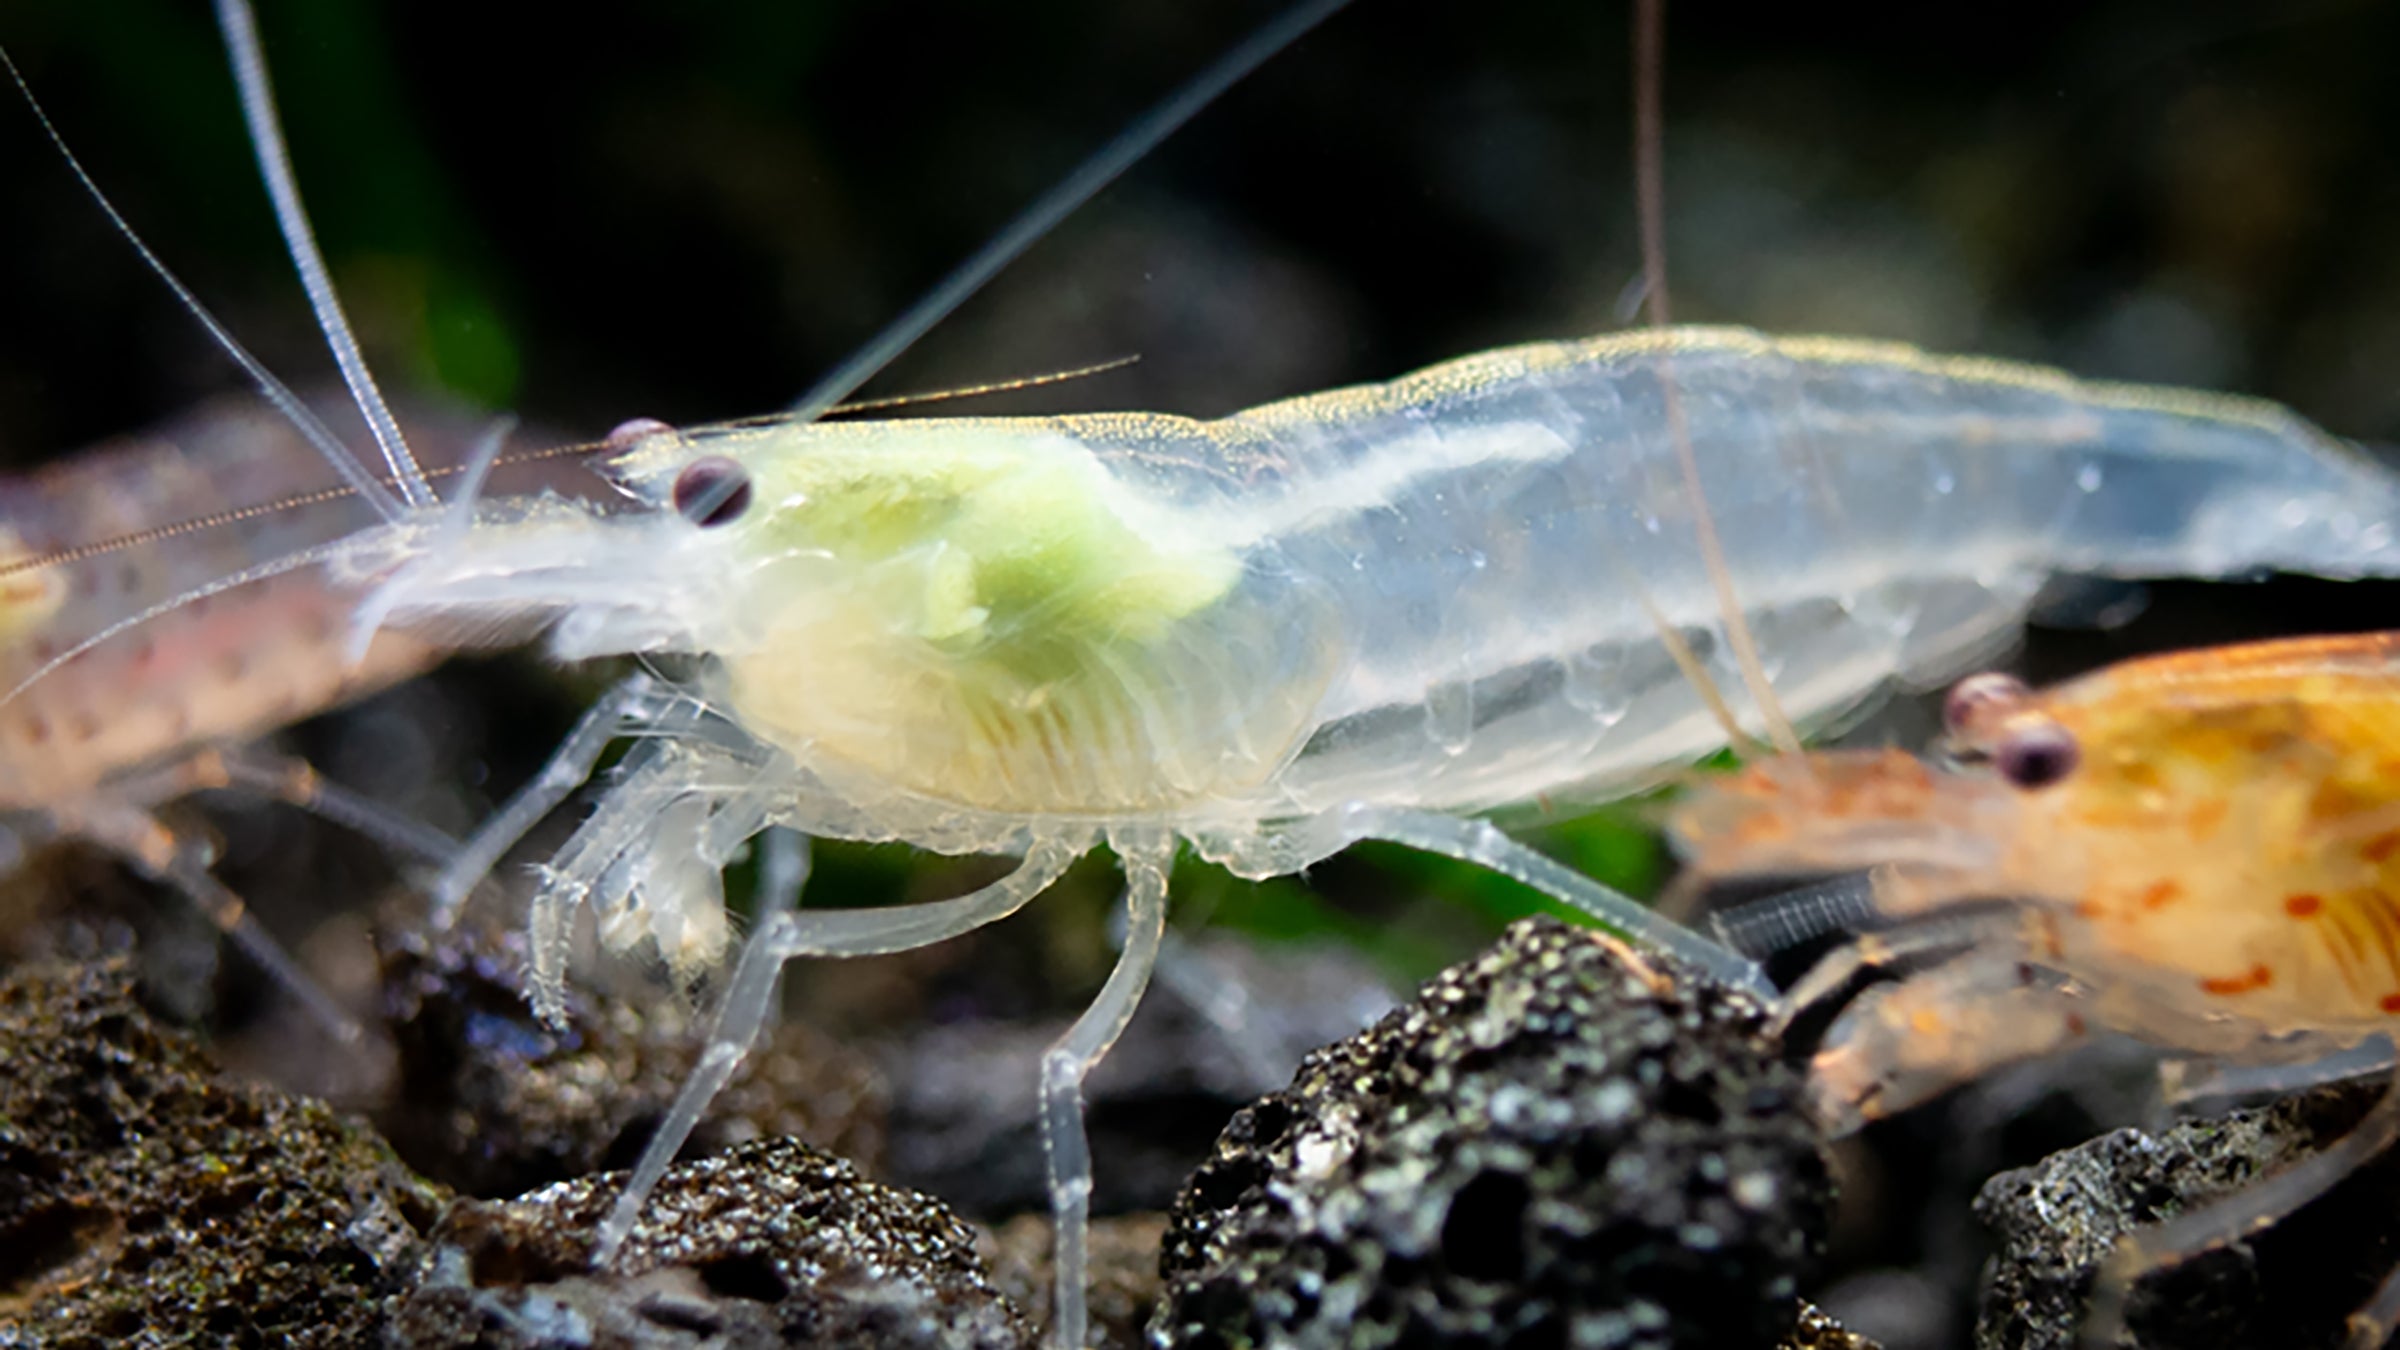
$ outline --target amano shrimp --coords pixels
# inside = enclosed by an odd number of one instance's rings
[[[1724,734],[1654,625],[1712,644],[1718,600],[1675,512],[1664,387],[1677,388],[1704,479],[1775,457],[1778,433],[1818,429],[1800,501],[1709,479],[1729,561],[1783,702],[1803,725],[1828,722],[1892,679],[1943,671],[2010,628],[2054,564],[2130,574],[2390,570],[2393,543],[2361,521],[2400,504],[2386,475],[2280,410],[1857,343],[1682,328],[1487,353],[1394,382],[1279,404],[1212,422],[1134,415],[648,431],[605,466],[636,508],[492,503],[467,541],[422,557],[363,538],[352,555],[374,623],[544,624],[554,656],[705,653],[688,684],[637,675],[563,749],[550,786],[577,781],[613,735],[641,738],[606,797],[543,874],[534,903],[536,980],[556,991],[575,910],[593,907],[605,939],[696,960],[723,932],[715,872],[739,842],[767,828],[1024,857],[1018,871],[970,896],[887,911],[775,911],[753,932],[730,983],[721,1053],[668,1123],[600,1241],[611,1248],[707,1094],[750,1043],[783,960],[904,950],[1005,918],[1101,841],[1116,849],[1131,879],[1132,937],[1102,999],[1044,1064],[1045,1115],[1070,1233],[1087,1180],[1075,1114],[1080,1078],[1130,1013],[1157,947],[1173,840],[1247,877],[1295,872],[1362,839],[1385,839],[1488,865],[1753,989],[1756,971],[1467,817],[1492,804],[1621,790],[1709,750]],[[1899,439],[1959,479],[1956,514],[1928,513],[1893,533],[1830,527],[1886,487]],[[1932,433],[1948,424],[1979,453],[1947,452]],[[1856,416],[1862,388],[1881,394],[1880,419]]]

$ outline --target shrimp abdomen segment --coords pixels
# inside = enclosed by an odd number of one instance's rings
[[[1674,448],[1688,436],[1743,604],[1779,693],[1799,721],[1827,722],[1894,680],[1937,681],[2006,642],[2039,584],[2056,570],[2209,575],[2285,566],[2343,574],[2390,569],[2400,557],[2363,530],[2342,536],[2319,507],[2356,513],[2394,496],[2389,478],[2271,404],[2082,383],[2058,372],[1842,339],[1774,339],[1735,329],[1675,329],[1502,349],[1375,385],[1274,404],[1207,426],[1208,442],[1226,445],[1222,529],[1274,540],[1295,569],[1322,581],[1353,633],[1355,655],[1328,691],[1315,739],[1282,784],[1304,806],[1393,793],[1431,810],[1483,807],[1576,787],[1617,787],[1709,750],[1721,733],[1660,646],[1643,595],[1726,675],[1718,600],[1697,547]],[[2271,521],[2222,534],[2220,517]],[[2152,510],[2166,493],[2184,516]]]

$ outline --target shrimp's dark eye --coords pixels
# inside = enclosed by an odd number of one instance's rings
[[[672,499],[676,511],[696,525],[706,528],[727,524],[743,516],[752,501],[752,485],[747,471],[733,459],[712,455],[692,462],[680,471],[673,486]]]
[[[1945,698],[1943,714],[1946,729],[1953,738],[1970,739],[1978,728],[1992,725],[1991,719],[2023,704],[2030,696],[2030,689],[2021,679],[2001,673],[1983,673],[1965,678],[1952,687]]]
[[[2055,785],[2073,772],[2080,762],[2080,748],[2071,731],[2058,723],[2041,717],[2007,729],[1992,753],[1994,766],[2003,779],[2021,789],[2036,790]]]

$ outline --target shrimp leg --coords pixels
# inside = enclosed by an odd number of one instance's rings
[[[777,827],[767,833],[760,891],[759,926],[742,954],[726,992],[712,1040],[652,1136],[611,1213],[595,1235],[595,1267],[605,1267],[638,1219],[641,1205],[677,1155],[706,1108],[746,1057],[773,1002],[782,959],[766,938],[788,926],[809,868],[807,836]]]
[[[1120,958],[1095,1001],[1042,1059],[1040,1085],[1042,1124],[1053,1214],[1055,1304],[1049,1342],[1053,1350],[1084,1350],[1088,1333],[1085,1281],[1087,1230],[1093,1181],[1081,1092],[1085,1078],[1124,1031],[1155,967],[1164,935],[1172,844],[1163,838],[1112,838],[1126,875],[1128,924]]]
[[[241,897],[212,875],[213,847],[197,833],[173,830],[143,807],[125,802],[100,800],[80,803],[57,812],[56,827],[60,835],[85,840],[113,853],[150,878],[181,893],[304,1007],[310,1016],[341,1043],[353,1046],[366,1040],[366,1030],[328,995],[257,921]]]
[[[366,1031],[319,986],[250,914],[245,902],[212,875],[212,848],[199,836],[171,829],[149,812],[148,806],[204,790],[241,790],[286,803],[354,831],[393,851],[439,863],[456,853],[457,840],[328,782],[303,761],[260,750],[210,747],[155,769],[114,780],[102,802],[77,808],[56,807],[57,834],[83,839],[118,855],[146,875],[179,891],[301,1003],[310,1016],[344,1044],[357,1044]]]
[[[1827,953],[1778,1000],[1769,1029],[1779,1037],[1802,1015],[1838,993],[1860,974],[1883,970],[1944,950],[1958,951],[1971,947],[1997,927],[1989,915],[1971,915],[1910,924],[1885,932],[1863,934]]]
[[[165,790],[157,797],[139,796],[139,800],[164,800],[198,790],[238,790],[293,806],[360,835],[393,852],[436,864],[447,864],[457,855],[461,843],[450,835],[328,781],[304,760],[254,747],[206,749],[171,770],[172,778],[143,777],[140,784],[160,783]]]
[[[2260,1064],[2226,1062],[2215,1058],[2173,1058],[2159,1066],[2162,1106],[2172,1109],[2200,1099],[2284,1094],[2391,1070],[2395,1064],[2394,1047],[2379,1038],[2311,1057]]]
[[[595,1239],[595,1266],[605,1267],[631,1233],[647,1195],[672,1162],[708,1104],[748,1054],[772,1006],[777,974],[785,963],[800,956],[857,956],[896,953],[940,942],[1011,915],[1054,883],[1084,850],[1083,840],[1036,840],[1017,869],[981,889],[953,899],[884,909],[795,911],[789,902],[799,889],[798,868],[769,854],[774,884],[767,913],[746,942],[721,1005],[712,1041],[648,1145]]]
[[[1809,1077],[1812,1106],[1822,1128],[1837,1137],[1932,1097],[1951,1086],[1996,1067],[2041,1055],[2082,1037],[2087,1027],[2082,998],[2024,963],[2015,945],[2002,941],[1896,984],[1867,992],[1837,1019],[1813,1060]]]
[[[2349,1350],[2379,1350],[2390,1338],[2396,1327],[2400,1327],[2400,1270],[2396,1270],[2385,1278],[2368,1304],[2353,1313],[2347,1321]]]
[[[2140,1277],[2261,1232],[2324,1193],[2400,1140],[2400,1072],[2396,1073],[2375,1105],[2347,1135],[2310,1157],[2198,1209],[2122,1238],[2099,1276],[2084,1340],[2086,1345],[2114,1345],[2122,1325],[2130,1286]],[[2371,1347],[2381,1345],[2380,1329],[2389,1329],[2397,1292],[2389,1279],[2369,1305],[2351,1318],[2351,1345]]]
[[[637,673],[610,689],[585,713],[537,776],[459,849],[431,888],[433,928],[443,932],[454,924],[468,894],[515,844],[590,775],[608,744],[636,723],[660,717],[687,698],[668,689],[646,673]]]
[[[699,913],[681,898],[656,894],[648,870],[636,877],[626,870],[635,866],[651,867],[681,846],[695,856],[709,822],[707,806],[757,808],[756,757],[696,736],[681,740],[645,741],[626,763],[615,789],[575,833],[553,863],[537,869],[542,880],[531,905],[533,1003],[538,1016],[555,1027],[565,1025],[564,985],[573,911],[596,892],[621,898],[616,911],[602,916],[603,931],[612,943],[633,944],[645,919],[664,960],[687,974],[697,960],[714,960],[721,952],[723,928],[716,912]],[[588,728],[600,745],[617,730],[595,722]],[[694,919],[719,919],[714,930],[692,928]],[[670,844],[658,840],[674,826],[679,838]],[[717,841],[727,853],[740,839]],[[647,731],[661,724],[645,721],[638,728]]]
[[[1290,836],[1305,856],[1289,872],[1365,840],[1379,840],[1475,864],[1527,886],[1588,915],[1612,931],[1674,955],[1729,986],[1744,989],[1772,1003],[1776,993],[1755,962],[1510,838],[1488,822],[1423,811],[1352,802],[1297,826]]]
[[[1709,913],[1709,929],[1719,941],[1737,951],[1758,958],[1774,955],[1838,930],[1859,928],[1881,917],[1875,905],[1872,874],[1853,874],[1774,894],[1730,910]],[[1655,908],[1672,915],[1679,894],[1696,904],[1704,890],[1706,878],[1688,870],[1664,891]]]

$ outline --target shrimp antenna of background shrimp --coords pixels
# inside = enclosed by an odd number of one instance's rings
[[[79,184],[148,269],[163,282],[218,346],[242,369],[265,399],[327,459],[354,490],[387,520],[397,520],[406,512],[377,479],[296,395],[250,352],[141,238],[67,144],[13,59],[0,47],[0,62],[46,136]]]
[[[1347,4],[1349,0],[1309,0],[1284,11],[1139,118],[1048,191],[853,356],[824,377],[791,407],[800,421],[814,421],[878,373],[1070,215],[1238,81]]]
[[[1651,326],[1662,331],[1671,326],[1665,250],[1663,158],[1663,85],[1665,0],[1636,0],[1633,25],[1634,67],[1634,152],[1645,305]],[[1728,641],[1775,749],[1792,755],[1803,748],[1766,675],[1754,637],[1742,612],[1723,545],[1710,510],[1679,391],[1672,377],[1672,349],[1665,358],[1666,377],[1661,384],[1665,411],[1684,486],[1690,495],[1695,534],[1702,560],[1716,592]],[[1645,600],[1675,660],[1724,723],[1737,749],[1748,742],[1692,652]]]

